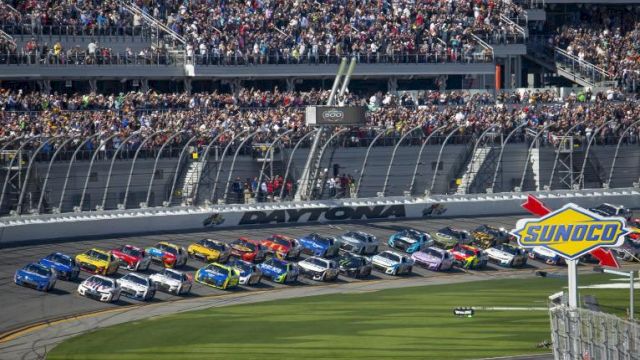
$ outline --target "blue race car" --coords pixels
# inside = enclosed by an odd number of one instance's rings
[[[414,229],[404,229],[390,236],[388,240],[388,245],[392,248],[398,249],[410,254],[414,253],[422,249],[432,246],[434,242],[428,234]]]
[[[195,275],[195,281],[204,285],[217,288],[224,290],[237,287],[239,283],[239,273],[235,268],[217,263],[211,263],[199,269]]]
[[[39,265],[40,264],[52,270],[56,275],[58,279],[74,280],[78,278],[80,270],[76,264],[73,258],[62,253],[56,252],[49,255],[39,261]]]
[[[29,287],[42,291],[48,291],[54,288],[56,281],[56,274],[50,269],[38,263],[31,263],[21,269],[17,270],[14,276],[14,282],[18,285]]]
[[[308,235],[297,240],[302,248],[302,252],[313,256],[324,257],[326,258],[336,256],[339,251],[339,242],[335,238],[331,237],[325,237],[320,235],[316,233],[312,233]]]
[[[263,277],[271,279],[273,282],[280,283],[296,282],[299,274],[298,268],[292,263],[282,260],[275,258],[271,258],[258,265],[259,270],[261,271]]]

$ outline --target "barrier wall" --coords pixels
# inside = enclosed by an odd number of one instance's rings
[[[501,193],[490,195],[433,196],[422,198],[396,197],[303,202],[286,202],[274,204],[236,205],[211,206],[207,207],[157,208],[100,212],[11,217],[0,220],[0,247],[31,241],[44,241],[61,238],[78,238],[90,236],[108,236],[168,231],[184,231],[256,225],[281,224],[296,224],[310,222],[323,222],[410,218],[424,218],[426,222],[431,218],[512,215],[527,214],[521,207],[527,193]],[[638,207],[640,197],[640,189],[629,188],[625,189],[538,192],[534,194],[551,208],[558,208],[570,201],[584,207],[592,207],[605,202],[623,205],[630,208]]]

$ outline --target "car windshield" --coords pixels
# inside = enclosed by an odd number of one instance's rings
[[[251,264],[246,263],[242,261],[235,261],[237,262],[233,263],[233,267],[234,267],[242,271],[243,272],[251,272],[252,269]]]
[[[42,266],[38,266],[34,264],[31,264],[27,266],[26,265],[25,270],[28,272],[34,273],[43,276],[48,276],[50,275],[50,271]]]
[[[276,236],[275,235],[272,239],[273,242],[279,245],[286,246],[290,246],[290,244],[289,240]]]
[[[395,254],[387,252],[383,252],[379,254],[380,257],[388,259],[393,261],[400,262],[400,260],[401,260],[399,256]]]
[[[141,285],[148,285],[146,279],[140,277],[132,274],[127,274],[123,279],[123,280],[130,281],[136,284]]]
[[[233,242],[233,244],[246,247],[247,248],[252,252],[256,251],[256,247],[255,244],[252,243],[244,240],[238,239]]]
[[[466,250],[461,250],[461,252],[467,256],[474,256],[475,254],[475,252],[471,250],[468,250],[464,249]]]
[[[344,235],[347,237],[350,237],[358,240],[362,242],[364,242],[368,239],[367,238],[364,234],[357,232],[350,232]]]
[[[328,267],[328,266],[327,262],[317,258],[308,258],[305,262],[316,265],[322,267]]]
[[[442,258],[444,253],[431,248],[427,248],[424,252],[429,255],[439,258]]]
[[[603,204],[595,208],[596,211],[606,215],[615,215],[617,211],[616,210],[616,209],[608,205]]]
[[[177,250],[175,247],[164,244],[159,244],[158,247],[161,250],[165,252],[175,255],[177,254]]]
[[[452,229],[448,227],[441,229],[438,232],[442,234],[452,236],[456,236],[455,231]]]
[[[56,263],[62,264],[68,266],[73,266],[73,260],[61,254],[55,254],[49,255],[48,259]]]
[[[342,266],[349,267],[356,267],[362,264],[362,259],[352,256],[344,256],[340,258],[339,262]]]
[[[142,252],[141,250],[130,246],[123,246],[120,251],[125,254],[135,257],[140,257]]]
[[[92,250],[89,250],[87,253],[86,252],[87,256],[92,258],[104,261],[108,261],[109,260],[109,256],[107,254]]]
[[[404,230],[401,234],[401,235],[412,239],[419,240],[421,236],[421,235],[418,231],[410,229],[408,230]]]
[[[93,276],[88,279],[87,278],[87,282],[93,283],[102,286],[113,287],[113,283],[112,280],[94,276]]]
[[[213,264],[209,264],[205,269],[207,271],[214,274],[215,275],[226,275],[228,274],[228,270],[219,266]]]
[[[222,252],[225,248],[224,244],[208,239],[204,239],[200,241],[200,244],[206,248],[216,250]]]
[[[287,264],[283,262],[272,259],[272,260],[265,263],[265,264],[270,265],[282,271],[287,271]]]
[[[501,248],[501,250],[508,253],[513,255],[517,255],[518,253],[518,249],[512,246],[504,245]]]
[[[165,269],[163,273],[166,277],[176,280],[181,280],[181,274],[178,273],[170,270],[169,269]]]

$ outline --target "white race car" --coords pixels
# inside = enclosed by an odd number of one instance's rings
[[[317,257],[310,257],[298,263],[299,270],[302,275],[317,281],[331,281],[337,279],[339,272],[339,266],[335,261]]]
[[[156,287],[152,281],[146,276],[135,273],[130,273],[116,281],[121,288],[121,294],[127,297],[139,300],[148,301],[154,298],[156,291]]]
[[[153,274],[149,277],[156,287],[159,290],[178,295],[189,293],[192,287],[193,279],[190,275],[177,270],[165,268],[160,272]]]
[[[362,255],[365,254],[374,254],[378,252],[379,242],[377,238],[373,235],[360,231],[352,231],[344,234],[338,237],[340,244],[340,248],[343,250]]]
[[[80,295],[101,301],[102,302],[114,302],[119,300],[121,291],[120,287],[114,279],[99,275],[92,275],[81,283],[76,290]]]
[[[234,259],[229,265],[233,268],[237,270],[239,274],[239,285],[256,285],[260,284],[262,276],[262,272],[257,265],[240,259]]]
[[[521,267],[525,265],[527,261],[526,251],[522,249],[509,244],[500,244],[493,247],[486,249],[484,252],[488,257],[490,261],[495,263],[501,266],[512,267]]]
[[[412,271],[413,261],[409,257],[399,253],[391,251],[384,251],[372,257],[372,262],[373,268],[386,274],[391,275],[410,274]]]
[[[559,255],[544,247],[538,246],[528,251],[528,257],[531,259],[543,261],[547,264],[552,265],[559,265],[564,263],[563,259]]]

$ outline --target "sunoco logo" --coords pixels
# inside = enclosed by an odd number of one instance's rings
[[[323,111],[321,115],[323,119],[327,121],[332,122],[340,121],[344,119],[344,112],[340,110],[334,109],[330,109],[332,110]]]
[[[617,217],[602,217],[574,204],[569,204],[539,219],[522,219],[517,222],[516,229],[510,232],[518,238],[519,245],[526,248],[541,246],[546,248],[569,260],[575,259],[599,247],[615,247],[623,244],[625,235],[630,232],[625,227],[625,220]]]

